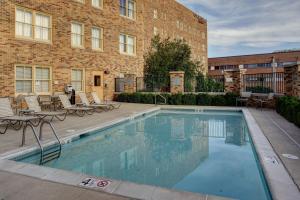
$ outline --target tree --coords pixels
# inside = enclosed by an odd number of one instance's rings
[[[192,90],[193,81],[199,72],[199,69],[202,67],[200,63],[191,59],[191,47],[182,40],[170,40],[170,38],[165,39],[161,39],[160,36],[155,36],[152,40],[150,49],[145,55],[145,63],[144,67],[145,77],[145,82],[147,86],[160,91],[164,91],[168,89],[170,84],[169,71],[185,71],[185,88],[188,92]]]

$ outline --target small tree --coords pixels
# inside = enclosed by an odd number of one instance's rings
[[[169,87],[170,83],[169,72],[172,71],[185,71],[185,88],[187,91],[191,91],[193,86],[192,87],[193,81],[198,73],[198,71],[201,67],[200,62],[192,61],[191,56],[191,47],[182,40],[170,40],[170,38],[165,39],[161,39],[160,36],[155,36],[152,40],[151,46],[149,50],[145,55],[145,64],[144,68],[145,76],[145,82],[148,86],[160,91],[164,91]]]

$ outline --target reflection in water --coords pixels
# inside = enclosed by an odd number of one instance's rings
[[[242,198],[234,191],[239,190],[244,192],[243,196],[245,200],[245,192],[264,195],[264,191],[249,141],[246,124],[241,114],[237,113],[230,115],[214,114],[208,115],[175,113],[171,114],[163,112],[149,117],[142,118],[125,123],[71,143],[64,146],[62,156],[58,159],[46,164],[51,167],[75,171],[92,175],[124,180],[140,183],[179,189],[195,192],[217,194],[237,198]],[[243,187],[247,181],[258,186],[251,189]],[[242,165],[235,161],[241,157],[249,156]],[[235,174],[239,177],[225,177],[224,172]],[[27,158],[26,162],[36,162],[38,157]],[[233,187],[227,188],[229,182],[233,182]],[[217,176],[223,180],[215,182]],[[227,184],[220,184],[221,190],[217,185],[223,182]],[[222,173],[217,166],[222,166]],[[207,174],[211,175],[206,179]],[[231,157],[226,157],[229,153]],[[235,163],[234,168],[231,163]]]

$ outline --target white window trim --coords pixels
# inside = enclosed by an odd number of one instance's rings
[[[85,81],[86,83],[85,74],[85,69],[83,68],[71,68],[71,75],[70,73],[71,77],[70,78],[71,82],[70,80],[71,84],[73,82],[72,77],[72,71],[75,70],[81,70],[82,72],[82,78],[83,78],[81,82],[82,86],[82,91],[75,91],[78,92],[85,92]]]
[[[52,86],[53,82],[52,75],[52,68],[51,66],[39,65],[20,64],[15,64],[14,67],[14,71],[15,75],[14,79],[14,90],[15,96],[17,96],[21,94],[24,95],[28,95],[28,93],[16,92],[16,87],[17,75],[16,71],[17,67],[31,67],[32,79],[27,79],[32,81],[32,93],[39,95],[47,95],[52,94]],[[49,70],[49,91],[47,92],[37,92],[35,91],[36,85],[35,87],[36,77],[36,68],[48,68]]]
[[[136,36],[130,35],[124,33],[120,33],[119,36],[119,38],[121,34],[122,35],[126,36],[126,44],[125,42],[126,46],[126,52],[122,52],[120,48],[120,39],[119,42],[119,53],[125,55],[132,56],[136,56],[137,46],[137,40]],[[134,52],[133,54],[127,53],[128,51],[128,44],[127,46],[128,37],[133,37],[134,39]]]
[[[126,10],[126,14],[124,15],[121,14],[119,10],[119,14],[122,18],[123,17],[127,19],[134,20],[134,22],[137,18],[137,8],[136,4],[137,4],[136,0],[132,0],[134,1],[134,16],[133,18],[129,17],[128,11],[129,9],[128,4],[128,0],[126,0],[125,8]],[[119,2],[119,7],[121,6]]]
[[[85,38],[84,35],[85,37],[84,31],[85,33],[84,24],[79,22],[73,21],[72,20],[70,28],[71,30],[71,39],[70,37],[71,41],[71,47],[73,48],[77,48],[84,49],[85,41],[84,42]],[[81,39],[82,45],[76,45],[72,44],[72,35],[73,37],[72,28],[72,24],[76,24],[81,26],[82,30]]]
[[[36,11],[22,7],[18,6],[15,6],[15,22],[14,20],[15,26],[14,25],[15,31],[15,38],[18,39],[27,40],[42,43],[52,44],[52,37],[53,33],[52,24],[52,16],[48,14],[37,11]],[[30,37],[23,36],[19,35],[17,35],[16,31],[17,25],[16,21],[17,17],[17,11],[18,9],[26,11],[31,12],[32,16],[32,22],[31,26],[32,36]],[[49,29],[48,27],[49,33],[49,40],[44,40],[35,38],[35,34],[36,20],[36,14],[38,14],[49,17]]]
[[[92,50],[99,51],[103,52],[104,50],[104,44],[103,33],[104,29],[100,27],[93,26],[91,29],[91,46]],[[100,48],[93,48],[93,43],[92,45],[93,41],[92,31],[93,27],[95,29],[99,29],[100,31],[100,39],[99,37],[100,43]]]
[[[93,5],[93,0],[91,0],[91,4],[93,8],[99,9],[103,9],[103,0],[99,0],[100,2],[100,6],[97,6]]]

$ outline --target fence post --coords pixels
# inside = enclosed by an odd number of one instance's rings
[[[177,93],[184,93],[184,71],[171,71],[169,72],[170,76],[170,91],[172,94]]]

